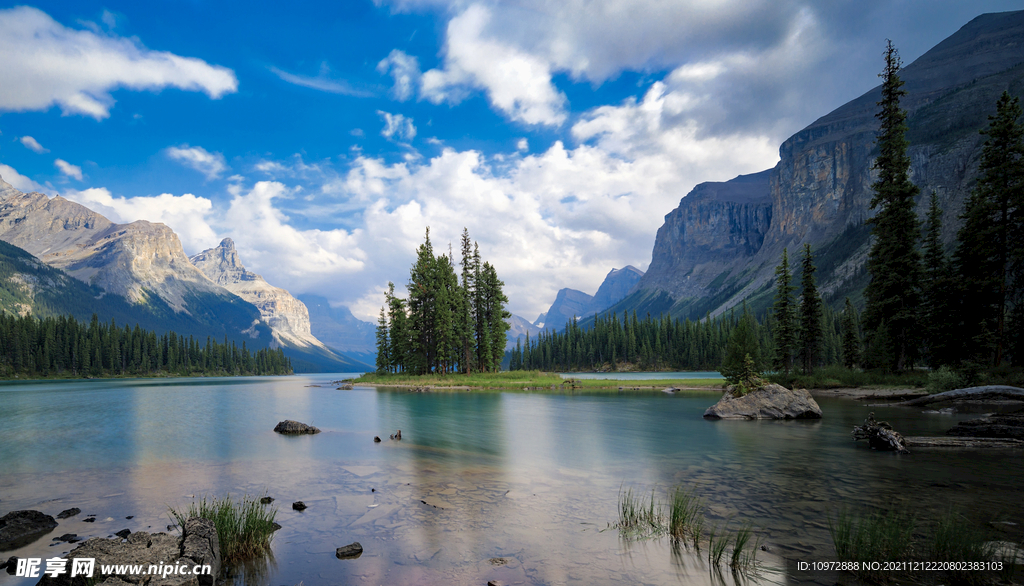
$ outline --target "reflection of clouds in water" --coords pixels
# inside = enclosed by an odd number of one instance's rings
[[[616,518],[616,497],[621,486],[655,492],[663,501],[673,484],[696,485],[708,502],[708,520],[735,528],[741,519],[755,524],[774,551],[791,558],[818,559],[831,553],[826,516],[842,503],[858,509],[890,503],[904,494],[916,495],[910,506],[923,514],[969,498],[975,518],[1016,507],[1021,472],[1004,464],[998,454],[918,451],[911,460],[872,452],[850,441],[849,430],[864,418],[864,406],[847,401],[820,401],[826,416],[819,422],[706,422],[700,416],[714,397],[629,394],[551,395],[532,393],[413,393],[309,387],[305,376],[266,380],[144,384],[111,382],[106,390],[93,383],[76,383],[13,395],[0,390],[0,435],[8,422],[24,434],[2,436],[16,456],[0,453],[18,472],[0,476],[4,509],[33,508],[52,515],[74,505],[99,517],[93,525],[76,518],[63,520],[58,531],[103,536],[122,529],[157,531],[169,524],[166,507],[188,505],[192,494],[260,494],[265,488],[276,500],[281,528],[272,541],[277,565],[266,584],[339,582],[479,584],[495,579],[505,583],[712,583],[706,568],[684,551],[675,554],[667,537],[627,545],[615,530],[600,531]],[[919,435],[937,435],[957,421],[892,410],[884,416]],[[315,436],[283,437],[270,431],[278,420],[307,418],[326,431]],[[335,548],[359,540],[366,552],[357,560],[336,560]],[[57,550],[45,539],[8,555],[49,556]],[[33,411],[51,411],[39,421],[9,419]],[[402,428],[402,442],[371,442]],[[23,468],[36,462],[25,453],[45,457],[37,470]],[[300,499],[310,507],[300,514],[289,506]]]

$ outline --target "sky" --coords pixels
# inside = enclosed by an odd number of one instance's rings
[[[981,13],[1020,9],[1019,1],[903,0],[563,0],[347,0],[339,2],[210,2],[199,0],[152,0],[145,2],[51,2],[0,5],[0,176],[19,189],[67,197],[119,222],[146,220],[168,224],[190,256],[232,237],[245,266],[292,294],[315,293],[374,322],[390,280],[402,292],[428,225],[435,253],[457,250],[464,227],[504,282],[510,311],[533,321],[565,286],[593,294],[610,269],[631,265],[646,271],[662,220],[696,184],[761,171],[777,164],[779,145],[794,132],[877,85],[885,39],[892,39],[907,64]]]

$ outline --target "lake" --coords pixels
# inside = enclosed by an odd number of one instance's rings
[[[158,531],[170,523],[167,506],[187,506],[193,495],[270,494],[278,509],[272,559],[241,569],[248,584],[487,584],[708,584],[717,583],[702,555],[674,548],[666,537],[630,543],[613,530],[620,488],[664,495],[673,484],[695,485],[708,502],[708,522],[733,529],[751,522],[769,549],[762,560],[780,569],[771,581],[834,584],[836,575],[799,572],[796,562],[834,559],[826,520],[843,506],[859,513],[899,504],[926,519],[958,504],[976,523],[1020,517],[1021,453],[1002,450],[918,450],[905,456],[875,452],[850,439],[850,430],[873,410],[905,435],[939,435],[967,415],[924,414],[918,409],[871,407],[848,400],[821,399],[822,421],[704,421],[700,415],[720,396],[716,393],[606,392],[579,393],[463,392],[411,393],[396,389],[338,390],[331,382],[342,374],[282,377],[164,379],[8,383],[0,385],[0,513],[33,508],[52,515],[74,506],[83,511],[37,542],[1,556],[48,557],[71,550],[67,544],[49,546],[54,535],[106,536],[122,529]],[[271,431],[284,418],[318,425],[321,434],[287,438]],[[334,550],[355,540],[364,546],[362,558],[336,560]],[[0,585],[35,583],[0,573]],[[299,499],[310,508],[300,513],[290,508]],[[81,521],[88,513],[98,516],[95,524]],[[387,440],[399,428],[402,441]]]

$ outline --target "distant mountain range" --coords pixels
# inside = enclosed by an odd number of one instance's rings
[[[363,371],[371,367],[333,352],[310,333],[308,315],[304,306],[285,291],[270,285],[243,267],[230,240],[189,260],[173,230],[162,224],[139,221],[119,225],[77,203],[38,193],[23,193],[0,179],[0,310],[21,314],[51,315],[68,314],[88,320],[94,312],[105,321],[112,319],[123,325],[138,324],[158,332],[170,331],[198,337],[226,337],[254,348],[282,346],[297,371]]]
[[[559,290],[553,303],[547,312],[543,313],[532,323],[522,317],[515,315],[509,320],[510,329],[507,334],[507,348],[513,347],[516,341],[525,338],[528,332],[532,339],[543,330],[562,331],[568,322],[575,318],[582,319],[603,311],[623,299],[645,274],[631,265],[620,269],[612,269],[607,275],[597,291],[593,296],[578,290],[567,288]]]
[[[864,222],[874,214],[870,207],[877,122],[875,118],[880,92],[878,87],[817,120],[785,141],[780,148],[781,161],[772,169],[722,182],[703,183],[695,187],[666,218],[657,235],[649,269],[627,296],[610,309],[693,318],[715,315],[746,300],[757,311],[771,305],[773,272],[785,247],[793,256],[804,243],[811,243],[816,257],[819,286],[828,302],[838,307],[848,295],[858,305],[869,277],[865,268],[871,232]],[[984,138],[978,131],[986,127],[1000,93],[1007,90],[1018,97],[1024,93],[1024,11],[980,15],[899,72],[908,93],[901,102],[908,115],[912,181],[922,190],[917,210],[922,219],[932,190],[937,193],[943,212],[943,238],[950,244],[961,224],[959,216],[974,185]]]

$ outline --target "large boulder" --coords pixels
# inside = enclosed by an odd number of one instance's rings
[[[720,401],[706,410],[703,417],[709,419],[814,419],[822,417],[822,411],[807,390],[801,389],[790,390],[778,384],[770,383],[742,396],[737,395],[732,387],[728,388]]]
[[[0,551],[16,549],[28,544],[57,527],[58,523],[52,516],[33,510],[20,510],[11,512],[0,518]]]
[[[55,577],[43,576],[38,586],[84,586],[88,584],[99,584],[108,586],[145,583],[151,586],[212,586],[219,573],[221,565],[218,538],[213,522],[205,519],[191,518],[184,523],[182,537],[178,537],[164,533],[149,533],[142,531],[131,533],[126,540],[119,539],[91,538],[63,557],[69,560],[76,558],[91,558],[95,560],[94,571],[91,580],[81,576],[71,577],[69,570]],[[197,565],[211,565],[211,575],[181,574],[167,570],[167,575],[103,574],[100,570],[101,566],[142,566],[144,574],[151,565],[161,566],[165,568],[179,566],[191,570]],[[70,570],[72,565],[68,563],[65,569]]]
[[[316,427],[292,420],[286,420],[278,423],[274,430],[276,432],[284,434],[315,434],[321,431]]]

